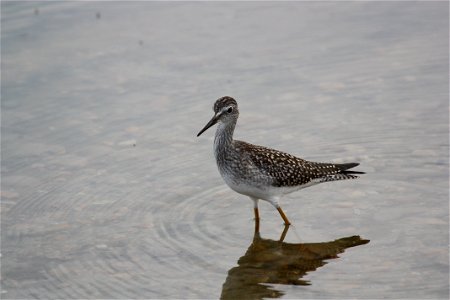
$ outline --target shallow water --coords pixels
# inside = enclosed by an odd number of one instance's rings
[[[198,3],[2,2],[1,205],[1,298],[212,298],[241,296],[244,290],[249,298],[448,298],[449,268],[448,139],[448,2],[243,3]],[[282,242],[278,240],[285,229],[277,213],[268,203],[260,203],[261,222],[260,235],[254,236],[252,203],[244,196],[235,194],[224,185],[216,168],[212,151],[213,128],[197,139],[195,135],[211,117],[213,100],[226,94],[237,98],[241,113],[235,137],[285,151],[315,161],[358,161],[367,173],[358,180],[323,184],[289,195],[280,203],[293,224]]]

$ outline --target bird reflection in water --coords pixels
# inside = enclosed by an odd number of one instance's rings
[[[344,252],[347,248],[366,244],[370,240],[362,239],[358,236],[345,237],[333,241],[317,243],[289,243],[283,242],[289,228],[289,224],[285,227],[278,241],[261,238],[259,231],[259,222],[255,222],[255,234],[252,242],[245,254],[237,261],[239,265],[229,270],[227,278],[222,288],[221,299],[252,299],[275,298],[281,297],[284,293],[275,289],[267,284],[306,285],[310,285],[309,281],[300,279],[308,272],[311,272],[326,264],[326,260],[338,258],[338,254]]]

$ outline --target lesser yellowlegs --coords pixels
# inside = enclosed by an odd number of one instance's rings
[[[214,141],[214,152],[219,171],[226,184],[233,190],[241,194],[249,196],[254,202],[255,221],[259,221],[258,200],[264,200],[270,202],[278,211],[286,225],[291,224],[280,206],[279,201],[282,196],[306,187],[325,182],[358,178],[353,174],[364,174],[364,172],[352,171],[350,169],[359,165],[359,163],[345,163],[341,164],[314,162],[308,161],[283,152],[233,139],[233,135],[239,114],[237,102],[231,97],[225,96],[217,100],[213,106],[214,116],[198,134],[199,136],[210,127],[218,123]]]

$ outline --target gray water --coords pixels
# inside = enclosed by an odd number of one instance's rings
[[[221,297],[276,298],[449,298],[449,220],[448,133],[449,61],[448,2],[230,2],[173,2],[1,2],[1,295],[2,299],[35,298],[217,298]],[[197,139],[196,134],[212,116],[212,103],[224,94],[236,97],[241,110],[235,138],[282,150],[313,161],[360,162],[358,170],[367,172],[360,179],[322,184],[286,196],[280,203],[293,224],[280,242],[284,227],[278,214],[267,202],[260,205],[261,222],[259,234],[254,235],[252,202],[230,190],[219,176],[212,151],[214,127]]]

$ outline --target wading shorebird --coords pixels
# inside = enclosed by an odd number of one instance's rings
[[[259,223],[258,200],[264,200],[270,202],[278,211],[286,226],[291,224],[280,206],[279,201],[282,196],[319,183],[341,180],[359,178],[353,174],[365,174],[362,172],[348,170],[359,165],[359,163],[345,163],[341,164],[314,162],[308,161],[280,151],[233,139],[233,135],[239,114],[238,106],[236,100],[231,97],[225,96],[217,100],[213,106],[214,116],[197,135],[197,137],[212,126],[218,123],[214,141],[214,153],[219,171],[226,184],[233,190],[241,194],[249,196],[254,203],[255,220]]]

